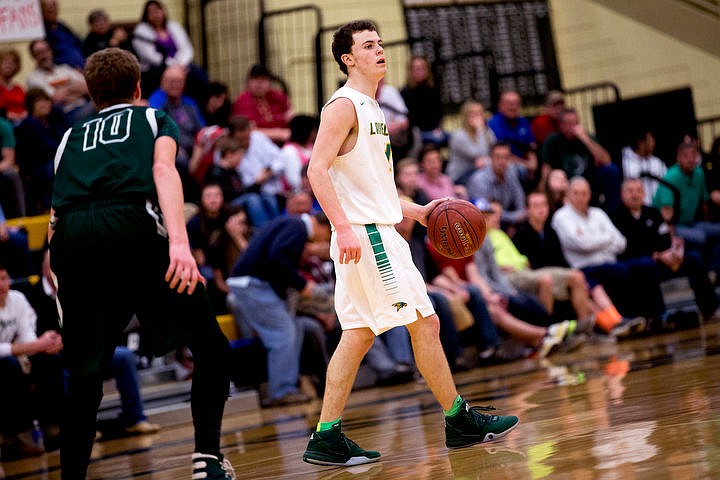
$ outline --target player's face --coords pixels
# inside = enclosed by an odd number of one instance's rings
[[[351,50],[350,59],[358,71],[365,74],[382,78],[386,71],[386,61],[383,47],[383,43],[376,31],[362,31],[353,34],[353,43]]]
[[[543,223],[547,220],[549,213],[549,207],[545,195],[541,194],[533,193],[528,198],[527,214],[529,219],[533,221],[537,221]]]
[[[621,198],[626,207],[632,210],[640,209],[643,203],[644,197],[644,186],[642,181],[632,181],[624,182],[621,193]]]

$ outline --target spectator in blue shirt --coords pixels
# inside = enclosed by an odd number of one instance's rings
[[[62,22],[58,20],[58,6],[56,0],[41,0],[41,7],[46,35],[46,40],[52,48],[54,56],[55,63],[59,65],[66,64],[78,69],[82,69],[85,63],[85,59],[82,52],[82,42],[76,34],[67,26]]]
[[[521,179],[526,189],[531,189],[537,185],[540,180],[538,160],[536,152],[537,146],[528,118],[521,116],[521,96],[515,91],[506,91],[501,94],[498,106],[498,110],[489,121],[488,125],[498,141],[503,141],[509,144],[517,162],[520,166]]]
[[[330,237],[330,222],[322,212],[312,216],[308,215],[279,217],[267,224],[251,239],[247,249],[237,262],[227,283],[237,300],[232,304],[236,321],[241,323],[241,331],[251,330],[255,332],[267,350],[267,361],[269,386],[267,406],[284,405],[306,401],[307,397],[298,390],[298,380],[300,364],[300,355],[304,336],[301,323],[288,312],[286,301],[290,288],[299,292],[301,296],[311,295],[316,283],[305,278],[299,270],[301,258],[306,245],[309,241],[328,241]]]

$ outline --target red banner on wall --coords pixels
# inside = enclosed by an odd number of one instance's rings
[[[45,34],[39,0],[0,0],[0,42],[5,42],[27,40],[38,38],[43,38]]]

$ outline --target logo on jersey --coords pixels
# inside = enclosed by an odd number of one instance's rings
[[[370,135],[380,135],[389,136],[386,124],[382,122],[370,122]]]
[[[391,305],[397,309],[395,310],[399,312],[401,308],[403,308],[407,306],[407,303],[403,302],[397,302]]]

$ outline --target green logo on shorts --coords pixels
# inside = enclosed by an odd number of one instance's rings
[[[396,308],[396,311],[398,311],[402,308],[407,306],[407,303],[403,302],[397,302],[391,305]]]

